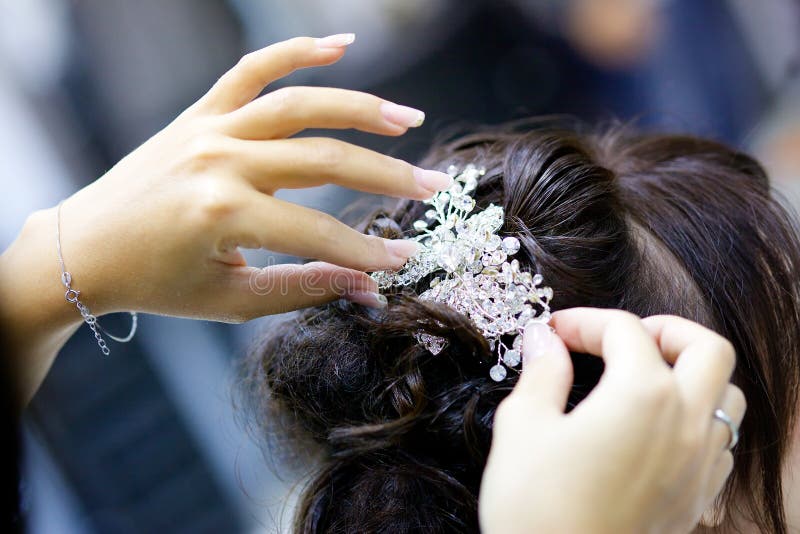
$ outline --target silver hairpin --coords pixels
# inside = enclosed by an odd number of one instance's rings
[[[461,172],[452,164],[447,171],[454,179],[453,185],[446,191],[438,193],[426,202],[432,206],[425,214],[425,220],[416,220],[412,225],[419,234],[412,238],[420,243],[418,251],[398,272],[382,271],[371,274],[381,289],[414,284],[432,273],[443,272],[432,279],[428,289],[419,295],[419,299],[442,303],[467,316],[481,332],[499,359],[489,372],[492,379],[499,382],[507,377],[507,368],[515,369],[521,363],[521,344],[525,326],[532,321],[547,323],[550,318],[550,303],[554,290],[542,285],[543,276],[520,270],[519,260],[506,261],[519,251],[520,241],[513,236],[502,238],[496,233],[503,225],[504,209],[491,203],[486,209],[469,215],[475,208],[475,201],[470,194],[476,189],[479,177],[486,171],[469,163]],[[438,354],[445,346],[445,339],[425,333],[416,333],[416,339],[433,354]]]

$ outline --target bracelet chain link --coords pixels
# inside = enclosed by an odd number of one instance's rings
[[[132,324],[131,329],[128,335],[124,337],[118,337],[111,334],[102,328],[98,322],[96,316],[92,314],[89,308],[79,299],[80,291],[72,287],[72,276],[66,269],[61,249],[61,209],[64,202],[63,200],[58,204],[57,211],[56,240],[56,245],[59,265],[61,270],[61,281],[66,289],[65,294],[65,300],[69,303],[74,304],[80,313],[84,321],[89,327],[93,333],[101,352],[105,355],[109,355],[111,351],[104,338],[103,334],[120,343],[125,343],[130,341],[136,333],[138,322],[138,317],[136,312],[130,312],[132,319]]]

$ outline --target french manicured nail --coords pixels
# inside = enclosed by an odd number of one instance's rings
[[[371,292],[354,291],[354,292],[345,293],[342,298],[361,305],[374,308],[382,308],[386,307],[388,302],[386,297],[382,294]]]
[[[416,242],[411,240],[395,239],[397,240],[383,240],[387,251],[399,263],[403,263],[417,252],[418,247]]]
[[[553,344],[553,338],[555,334],[550,326],[546,324],[538,322],[530,322],[525,327],[523,343],[523,357],[524,361],[529,361],[541,357],[549,352]]]
[[[453,183],[453,178],[449,175],[442,172],[431,170],[425,170],[414,166],[413,174],[416,181],[422,188],[432,192],[442,191],[448,189]]]
[[[355,39],[355,34],[351,33],[344,33],[342,34],[338,34],[316,39],[316,46],[320,48],[340,48],[345,47],[353,43]]]
[[[423,124],[425,117],[425,113],[419,110],[406,106],[404,106],[389,102],[383,102],[380,106],[381,113],[386,120],[396,125],[403,127],[418,127]]]

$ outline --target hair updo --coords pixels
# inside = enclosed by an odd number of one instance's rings
[[[780,471],[794,416],[800,375],[798,290],[800,247],[792,217],[773,199],[765,172],[752,158],[712,141],[677,135],[643,135],[618,127],[597,132],[540,121],[519,127],[470,134],[433,150],[421,165],[438,169],[471,163],[487,168],[474,195],[479,209],[494,203],[505,209],[505,223],[499,234],[517,236],[522,246],[515,258],[554,289],[553,310],[579,306],[622,308],[641,316],[672,313],[698,322],[732,340],[739,358],[734,380],[749,400],[733,472],[722,498],[744,503],[743,513],[765,531],[785,533]],[[316,451],[309,481],[300,498],[294,525],[296,533],[478,532],[477,495],[490,444],[494,411],[516,382],[514,373],[498,384],[487,374],[495,358],[480,333],[465,318],[445,306],[421,302],[405,294],[395,294],[382,311],[342,301],[295,313],[279,324],[272,324],[248,359],[245,373],[255,422],[266,428],[271,439],[288,440],[287,451]],[[403,200],[394,210],[369,217],[363,228],[371,234],[392,238],[412,235],[411,225],[426,212],[426,204]],[[574,353],[575,380],[568,406],[578,404],[598,381],[603,369],[601,359]],[[419,328],[448,340],[447,347],[434,357],[412,337]]]

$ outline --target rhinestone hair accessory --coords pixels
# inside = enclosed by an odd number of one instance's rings
[[[521,362],[522,334],[530,321],[546,323],[550,320],[550,302],[554,293],[550,287],[542,286],[543,276],[522,270],[517,259],[507,260],[519,251],[520,243],[516,237],[500,237],[497,233],[504,223],[504,208],[492,204],[483,210],[474,212],[476,204],[471,195],[485,170],[469,163],[462,171],[452,164],[446,172],[455,179],[453,185],[446,191],[438,193],[425,202],[433,207],[425,212],[425,220],[417,220],[413,224],[419,246],[417,253],[398,271],[382,271],[371,274],[382,289],[412,285],[431,274],[436,274],[427,289],[418,296],[420,300],[443,303],[468,317],[482,333],[497,356],[497,362],[490,370],[491,379],[500,382],[506,378],[508,369],[516,370]],[[420,332],[415,338],[433,354],[437,354],[446,346],[443,338]]]

